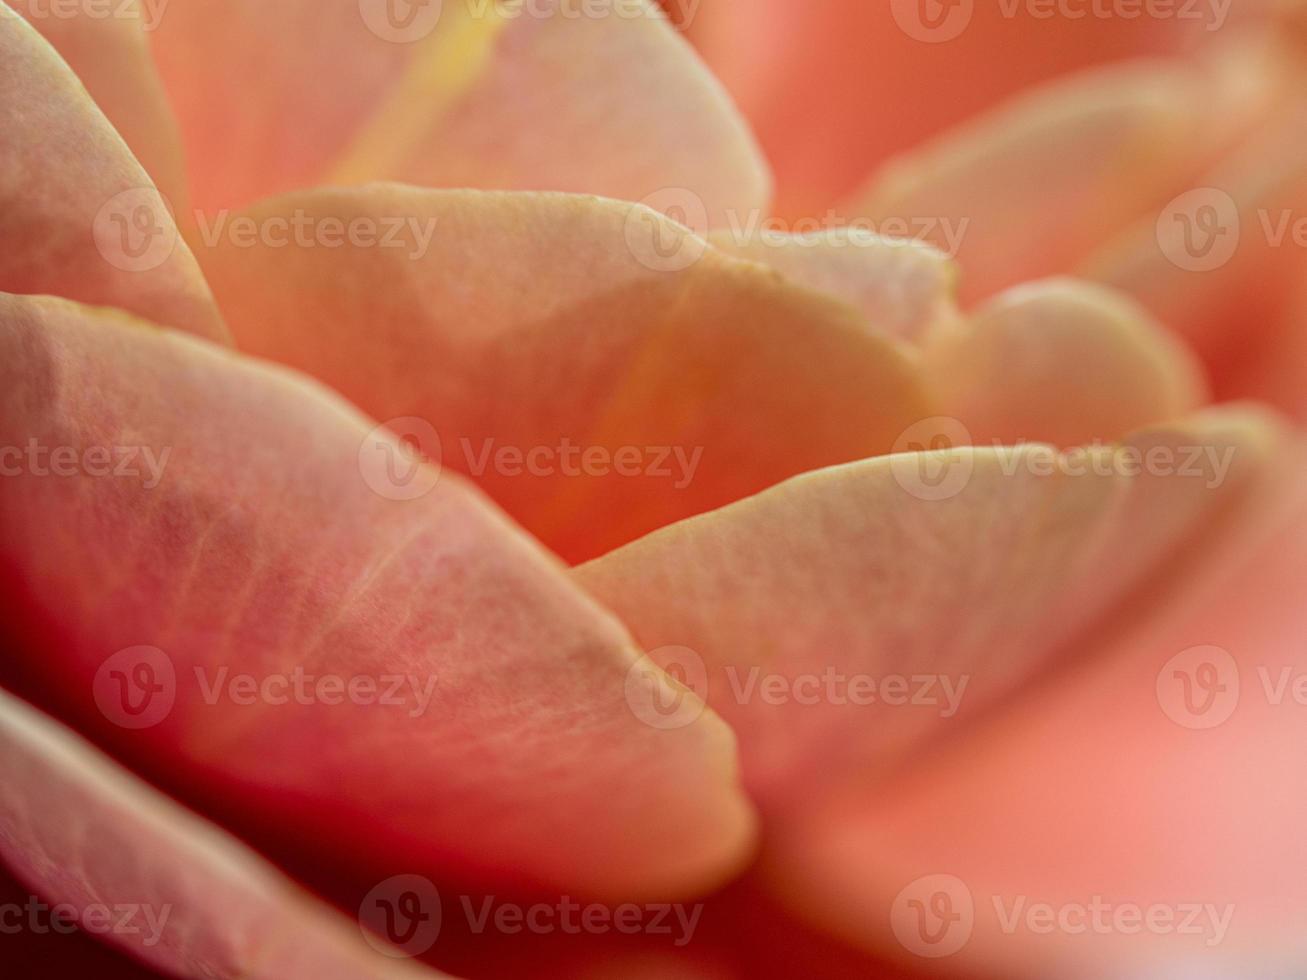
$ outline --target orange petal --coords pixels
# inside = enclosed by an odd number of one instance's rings
[[[649,0],[596,0],[583,12],[569,0],[500,4],[469,0],[396,4],[391,0],[285,0],[271,6],[258,0],[200,0],[171,9],[156,40],[161,69],[180,116],[192,164],[196,197],[201,207],[243,206],[258,198],[315,183],[353,183],[389,179],[434,186],[575,191],[638,200],[669,187],[692,190],[712,223],[721,223],[727,210],[753,211],[768,204],[770,178],[750,134],[715,80]]]
[[[919,0],[828,0],[801,5],[788,0],[667,0],[754,126],[777,173],[780,213],[790,216],[815,214],[849,194],[885,159],[972,117],[998,101],[1067,72],[1126,57],[1167,51],[1218,22],[1206,3],[1198,17],[1188,17],[1050,16],[1047,4]]]
[[[459,478],[420,464],[401,442],[298,376],[183,337],[58,301],[0,297],[0,351],[5,487],[0,504],[0,553],[7,621],[21,631],[24,662],[101,736],[254,830],[317,849],[318,865],[467,873],[513,887],[540,885],[596,895],[673,892],[702,886],[731,871],[750,845],[751,815],[736,787],[732,738],[716,716],[702,713],[674,731],[644,725],[636,709],[663,695],[668,681],[647,667],[621,626],[564,578],[561,568]]]
[[[211,338],[227,336],[204,280],[156,188],[65,63],[39,34],[9,7],[0,2],[0,113],[6,125],[0,150],[0,238],[9,244],[0,255],[0,291],[57,294],[84,302],[113,306]]]
[[[1193,355],[1128,298],[1105,289],[1070,280],[1059,279],[1024,285],[999,295],[956,330],[939,332],[925,351],[926,371],[938,394],[940,411],[963,422],[976,444],[1015,444],[1034,440],[1067,447],[1120,438],[1132,430],[1178,417],[1200,406],[1205,394],[1201,371]]]
[[[1301,830],[1307,787],[1301,756],[1307,563],[1307,471],[1296,447],[1269,470],[1273,485],[1247,514],[1258,533],[1222,550],[1182,601],[1078,669],[1022,700],[969,738],[917,760],[902,779],[843,801],[796,836],[785,885],[819,922],[873,946],[929,957],[956,970],[1012,977],[1276,977],[1301,975],[1307,960],[1302,938],[1307,852]]]
[[[167,4],[152,0],[113,0],[112,5],[52,4],[44,0],[2,0],[14,8],[51,43],[87,87],[94,100],[169,201],[181,208],[186,200],[186,179],[179,132],[150,53],[148,33],[158,27],[158,19],[166,14]]]
[[[48,906],[71,906],[83,930],[125,950],[151,966],[182,977],[319,978],[436,978],[441,974],[401,962],[402,952],[373,938],[379,948],[369,949],[355,924],[309,896],[238,841],[151,788],[71,732],[5,692],[0,694],[0,855]]]
[[[958,257],[964,271],[962,294],[969,302],[1018,283],[1066,271],[1091,249],[1168,192],[1188,172],[1195,142],[1204,130],[1204,76],[1178,63],[1150,62],[1088,72],[1034,91],[887,165],[847,209],[879,224],[894,220],[938,228],[928,237],[943,248],[942,228],[963,228]]]
[[[574,571],[578,580],[622,617],[657,662],[689,681],[739,734],[746,784],[773,811],[803,807],[815,785],[886,768],[925,737],[953,730],[1054,660],[1063,646],[1147,582],[1196,534],[1210,529],[1267,454],[1271,427],[1260,414],[1216,410],[1180,427],[1139,432],[1118,449],[1101,448],[1060,457],[1049,447],[908,453],[810,474],[730,507],[665,529]]]
[[[670,522],[731,502],[805,470],[886,452],[904,427],[928,414],[915,368],[893,342],[868,330],[854,309],[788,284],[760,265],[726,257],[684,229],[638,205],[560,195],[417,191],[394,186],[309,193],[266,202],[243,216],[252,240],[214,226],[205,268],[243,349],[300,368],[328,382],[377,419],[424,418],[441,434],[444,466],[469,474],[526,527],[570,561],[590,558]],[[373,231],[358,247],[319,247],[324,228]],[[309,247],[278,247],[292,221]],[[379,245],[377,229],[398,229],[390,248]]]
[[[908,341],[920,341],[936,327],[951,321],[956,315],[953,298],[957,277],[956,266],[944,252],[910,239],[885,237],[848,226],[819,233],[791,233],[739,227],[712,233],[707,239],[724,252],[770,265],[800,285],[836,296],[862,310],[872,328]]]

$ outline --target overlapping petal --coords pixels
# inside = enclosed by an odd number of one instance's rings
[[[0,307],[0,438],[6,471],[0,526],[5,621],[27,668],[94,732],[207,806],[216,803],[258,834],[316,848],[320,861],[373,875],[378,867],[471,876],[507,887],[554,887],[597,896],[668,893],[704,886],[732,870],[751,844],[751,814],[736,787],[732,736],[712,713],[671,731],[642,723],[639,706],[668,696],[669,680],[647,669],[621,626],[568,582],[558,566],[461,479],[418,463],[400,442],[300,377],[176,334],[58,301],[5,296]]]
[[[715,80],[651,1],[500,0],[281,0],[177,0],[155,38],[161,70],[179,115],[188,150],[197,202],[204,209],[244,206],[259,198],[313,184],[400,180],[421,185],[586,192],[637,200],[669,187],[689,189],[704,203],[704,219],[719,224],[729,208],[749,212],[768,205],[770,176],[746,127]]]
[[[158,969],[183,976],[236,976],[274,980],[437,978],[440,974],[407,964],[397,949],[389,957],[366,945],[357,925],[309,896],[238,841],[161,794],[108,759],[70,731],[5,692],[0,694],[0,857],[51,907],[72,907],[83,927]]]
[[[85,302],[113,306],[213,339],[227,336],[193,256],[180,238],[169,208],[146,173],[68,67],[42,37],[10,7],[0,3],[0,238],[7,244],[0,256],[0,290],[18,293],[52,293]]]
[[[1061,651],[1125,600],[1135,600],[1185,549],[1219,525],[1224,512],[1262,468],[1280,429],[1258,412],[1230,409],[1201,414],[1186,424],[1138,432],[1118,448],[1099,447],[1062,456],[1049,448],[953,449],[908,453],[809,474],[733,506],[669,527],[576,570],[576,578],[622,617],[656,662],[687,680],[736,728],[747,785],[773,811],[801,810],[811,799],[810,788],[856,773],[866,778],[903,760],[905,753],[998,701],[1056,659]]]
[[[27,19],[53,46],[79,77],[105,115],[166,198],[180,209],[186,200],[186,181],[180,136],[151,55],[148,34],[167,11],[167,1],[115,0],[110,4],[54,4],[41,0],[3,0]]]
[[[1194,35],[1217,36],[1227,28],[1226,17],[1211,6],[1187,5],[1187,16],[1122,16],[1110,5],[1075,5],[1070,17],[1043,4],[988,0],[939,3],[932,0],[832,0],[797,4],[789,0],[664,0],[738,101],[755,128],[777,173],[780,212],[788,216],[813,215],[847,197],[883,161],[977,114],[998,101],[1067,72],[1118,59],[1173,50]]]
[[[935,329],[957,318],[954,299],[958,270],[946,253],[910,238],[888,237],[846,226],[817,233],[784,233],[770,229],[738,227],[710,233],[708,241],[728,253],[770,265],[792,280],[807,287],[836,296],[862,310],[871,328],[911,342],[921,341]]]
[[[1143,426],[1179,417],[1199,407],[1205,399],[1205,382],[1196,357],[1129,297],[1075,280],[1054,279],[1014,288],[994,298],[955,329],[939,331],[924,350],[926,369],[942,413],[960,420],[976,444],[1015,444],[1027,440],[1069,447],[1113,440]]]
[[[954,969],[1016,977],[1281,977],[1301,973],[1304,851],[1300,821],[1307,798],[1300,755],[1307,511],[1302,458],[1286,454],[1269,473],[1274,485],[1258,496],[1247,531],[1228,540],[1180,603],[999,717],[964,744],[943,745],[896,781],[842,799],[805,828],[787,859],[786,888],[824,925],[881,948],[936,958]]]
[[[421,417],[440,433],[444,466],[469,474],[530,531],[571,561],[591,558],[663,525],[726,504],[804,471],[887,452],[903,429],[930,414],[917,370],[893,340],[871,330],[853,308],[794,286],[759,264],[726,257],[687,230],[640,206],[576,196],[419,191],[395,186],[307,193],[269,201],[242,215],[246,237],[217,231],[203,262],[242,349],[292,365],[328,382],[378,419]],[[312,244],[324,228],[372,230],[368,244],[331,248]],[[280,247],[296,220],[311,247]],[[378,227],[396,231],[389,248],[379,243]]]
[[[892,221],[965,229],[957,255],[964,272],[961,287],[963,298],[976,301],[1017,283],[1063,272],[1155,202],[1165,198],[1193,165],[1193,147],[1206,131],[1204,103],[1208,91],[1204,74],[1183,64],[1158,61],[1100,69],[1037,89],[976,119],[883,168],[846,209],[852,214],[882,224]],[[945,248],[936,231],[931,241]]]

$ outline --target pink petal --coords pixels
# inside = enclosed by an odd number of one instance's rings
[[[6,124],[0,142],[0,239],[9,244],[0,255],[0,291],[62,295],[84,302],[117,307],[210,338],[225,339],[225,331],[200,272],[156,188],[65,63],[41,36],[8,6],[0,2],[0,113]]]
[[[500,7],[472,0],[413,4],[401,20],[388,19],[388,0],[196,0],[170,11],[156,44],[162,72],[179,113],[193,170],[195,195],[201,207],[243,206],[260,197],[318,183],[359,183],[385,178],[435,186],[576,191],[640,201],[667,187],[684,189],[702,203],[705,218],[719,224],[728,209],[757,210],[768,202],[770,178],[752,138],[720,87],[650,1],[610,0],[588,3],[586,17],[563,0]]]
[[[791,216],[816,214],[848,195],[883,161],[1033,85],[1077,69],[1122,58],[1169,50],[1215,21],[1191,19],[1047,16],[1046,5],[975,2],[923,5],[916,0],[823,0],[819,3],[766,0],[664,0],[669,9],[687,14],[689,33],[752,122],[778,175],[780,213]],[[922,18],[942,14],[939,30],[930,31]]]
[[[746,783],[766,808],[776,812],[803,808],[816,788],[856,773],[867,777],[894,764],[927,737],[951,731],[1056,660],[1062,648],[1159,575],[1186,544],[1219,524],[1221,511],[1259,469],[1278,433],[1262,415],[1229,409],[1202,415],[1179,427],[1138,432],[1116,451],[1102,448],[1061,458],[1039,445],[1016,450],[932,449],[811,473],[728,508],[669,527],[576,570],[576,579],[619,614],[656,661],[691,684],[738,732]],[[1187,471],[1187,447],[1213,447],[1219,461]]]
[[[1083,263],[1084,275],[1130,292],[1193,345],[1209,366],[1218,398],[1277,396],[1276,403],[1289,410],[1299,410],[1295,397],[1259,388],[1258,378],[1282,367],[1303,327],[1289,319],[1293,298],[1307,269],[1307,102],[1281,106],[1272,120],[1240,150],[1151,210]]]
[[[705,886],[733,870],[751,844],[751,812],[736,787],[732,736],[715,716],[689,703],[684,726],[662,731],[639,719],[644,704],[669,695],[670,682],[647,667],[620,625],[561,576],[561,568],[457,476],[419,465],[397,439],[294,374],[196,342],[59,301],[0,297],[0,443],[10,472],[0,507],[5,613],[23,636],[23,660],[92,731],[187,793],[262,835],[316,849],[318,862],[375,876],[378,866],[421,874],[465,874],[506,886],[564,888],[576,894],[661,894]],[[129,471],[112,477],[97,449],[112,450]]]
[[[1206,397],[1202,371],[1191,353],[1131,299],[1106,289],[1070,280],[1057,279],[1021,286],[999,295],[958,328],[939,332],[924,352],[927,373],[939,396],[941,413],[961,420],[976,444],[1015,444],[1034,440],[1069,447],[1120,438],[1134,429],[1180,417],[1198,407]]]
[[[142,0],[113,0],[112,5],[52,4],[43,0],[2,0],[17,11],[50,42],[86,86],[94,100],[168,200],[180,208],[186,200],[186,180],[179,133],[152,59],[147,33],[157,27],[155,19],[166,15],[167,5],[154,0],[143,6]]]
[[[958,274],[955,264],[942,251],[913,240],[886,237],[847,227],[809,234],[739,228],[711,233],[708,241],[727,253],[770,265],[800,285],[838,297],[860,309],[873,329],[909,341],[919,341],[936,327],[957,317],[953,301]]]
[[[440,432],[444,466],[471,475],[525,527],[570,561],[590,558],[666,524],[733,501],[809,469],[884,453],[907,426],[929,414],[916,369],[895,343],[870,331],[854,309],[786,283],[758,264],[731,259],[646,208],[583,196],[424,191],[375,186],[361,190],[311,192],[267,202],[242,216],[254,229],[284,228],[298,216],[310,244],[330,223],[358,229],[404,223],[394,247],[279,247],[265,234],[248,243],[223,232],[204,264],[242,349],[300,368],[332,385],[377,419],[422,418]]]
[[[791,840],[783,887],[819,921],[869,945],[921,952],[956,970],[1014,977],[1283,977],[1300,975],[1307,959],[1302,936],[1306,853],[1301,830],[1307,790],[1301,759],[1304,590],[1307,585],[1307,473],[1297,446],[1268,473],[1270,485],[1247,511],[1245,532],[1216,553],[1192,589],[1144,627],[1126,633],[1090,662],[1023,700],[971,736],[916,761],[901,779],[840,801]],[[1005,928],[997,910],[1011,917],[1019,899],[1071,912],[1076,929],[1034,928],[1023,913]],[[908,901],[933,901],[959,915],[947,929],[926,919],[933,943],[920,938]],[[1082,918],[1095,901],[1108,908],[1098,920]],[[1153,914],[1142,925],[1132,908]]]
[[[1094,247],[1185,179],[1195,144],[1208,125],[1202,107],[1208,88],[1201,73],[1180,63],[1147,62],[1089,72],[1034,90],[886,166],[848,207],[849,212],[882,225],[890,221],[932,224],[931,242],[944,248],[943,228],[964,229],[958,258],[964,273],[961,293],[968,302],[1021,282],[1065,272]]]
[[[357,925],[309,896],[239,841],[156,791],[62,726],[6,693],[0,693],[0,855],[49,907],[72,906],[83,930],[125,950],[153,967],[181,977],[317,978],[435,978],[441,974],[402,962],[399,949],[389,958],[367,947]]]

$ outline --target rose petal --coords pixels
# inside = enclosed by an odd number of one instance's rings
[[[501,5],[473,0],[413,4],[399,11],[386,0],[285,0],[271,6],[258,0],[209,0],[179,5],[166,18],[156,44],[162,72],[178,110],[192,163],[195,195],[203,209],[245,205],[260,197],[318,183],[357,183],[386,178],[436,186],[577,191],[637,200],[668,187],[689,189],[701,201],[705,219],[721,222],[727,209],[751,211],[767,205],[770,178],[750,134],[715,80],[653,5],[645,0],[591,0],[583,12],[570,0],[547,0]]]
[[[1275,328],[1285,324],[1286,310],[1307,269],[1307,121],[1307,105],[1282,106],[1273,121],[1241,150],[1125,231],[1083,262],[1084,275],[1129,292],[1195,346],[1208,366],[1218,398],[1264,397],[1268,394],[1247,383],[1286,358],[1286,335]],[[1297,407],[1292,398],[1277,402],[1289,410]]]
[[[421,417],[440,431],[444,466],[468,473],[529,530],[570,561],[587,559],[666,524],[735,500],[808,469],[886,452],[902,429],[928,414],[915,368],[893,342],[870,332],[852,308],[790,285],[762,266],[725,257],[685,230],[638,205],[559,195],[419,191],[396,187],[307,193],[266,202],[242,216],[257,233],[249,243],[224,232],[204,263],[242,349],[300,368],[334,386],[377,419]],[[372,229],[374,238],[341,248],[321,247],[321,234],[328,228]],[[278,247],[275,241],[299,216],[306,247]],[[380,247],[376,231],[406,222],[390,247]]]
[[[1064,272],[1093,247],[1167,193],[1187,172],[1194,143],[1204,130],[1203,95],[1207,89],[1202,74],[1178,63],[1146,62],[1085,73],[1038,89],[887,165],[848,208],[879,226],[891,221],[930,226],[929,240],[945,248],[943,228],[961,229],[958,257],[963,270],[962,293],[965,300],[975,300],[1017,283]]]
[[[50,906],[71,905],[84,929],[155,967],[183,977],[237,976],[255,978],[436,978],[439,973],[414,966],[367,948],[356,925],[308,895],[236,839],[156,791],[65,728],[5,692],[0,696],[0,856]]]
[[[5,122],[0,145],[0,239],[8,243],[0,257],[0,291],[58,294],[84,302],[115,306],[213,339],[227,336],[203,278],[156,188],[65,63],[39,34],[8,6],[0,2],[0,115]]]
[[[1304,847],[1300,821],[1307,797],[1301,750],[1304,608],[1301,598],[1307,583],[1307,471],[1296,451],[1281,458],[1268,474],[1276,484],[1247,514],[1258,534],[1220,552],[1181,603],[1006,713],[962,743],[942,746],[895,782],[841,801],[794,838],[784,886],[817,920],[865,943],[893,949],[892,922],[910,951],[934,956],[953,949],[952,968],[1011,977],[1279,977],[1300,975],[1307,960],[1302,937]],[[943,893],[936,907],[963,915],[942,931],[938,919],[922,921],[936,941],[919,943],[909,903]],[[1036,907],[1051,906],[1054,926],[1047,929],[1028,916]]]
[[[750,845],[752,817],[735,784],[732,736],[710,712],[672,731],[643,724],[638,710],[670,684],[644,664],[620,625],[561,576],[559,567],[456,476],[417,463],[400,442],[297,376],[182,337],[57,301],[0,297],[0,440],[8,473],[0,513],[5,609],[27,664],[92,730],[190,795],[233,812],[242,827],[317,849],[318,862],[374,875],[378,866],[422,873],[465,873],[513,887],[565,887],[575,894],[667,893],[702,886],[731,871]]]
[[[789,0],[665,0],[751,120],[778,175],[780,213],[789,216],[814,215],[849,194],[885,159],[972,117],[998,101],[1067,72],[1126,57],[1171,50],[1194,31],[1218,24],[1205,7],[1201,18],[1050,16],[1042,4],[998,4],[991,1],[927,4],[914,0],[825,0],[818,4],[796,4]],[[941,18],[934,30],[926,18]]]
[[[1001,294],[955,330],[939,332],[925,351],[926,371],[938,394],[941,411],[962,421],[977,445],[1040,441],[1068,447],[1118,439],[1134,429],[1173,419],[1199,407],[1205,394],[1201,370],[1193,355],[1127,297],[1089,284],[1059,279],[1024,285]]]
[[[953,299],[958,273],[955,265],[945,253],[914,240],[889,238],[851,228],[839,228],[816,234],[786,234],[740,228],[711,233],[707,240],[724,252],[770,265],[801,285],[836,296],[859,308],[873,328],[908,341],[919,342],[936,327],[957,317]]]
[[[1148,581],[1197,534],[1210,529],[1268,452],[1272,425],[1256,413],[1225,411],[1202,415],[1183,427],[1139,432],[1122,447],[1063,457],[1038,445],[1010,451],[965,449],[899,455],[810,474],[725,509],[665,529],[574,571],[578,581],[619,613],[658,663],[689,678],[739,734],[746,784],[774,812],[803,806],[815,787],[854,772],[867,775],[893,764],[924,737],[950,731],[1055,660],[1061,648]],[[1213,447],[1217,463],[1196,465],[1186,447]]]
[[[151,56],[148,35],[168,8],[154,0],[142,7],[142,0],[114,0],[112,7],[81,4],[52,5],[44,0],[2,0],[14,8],[50,42],[83,82],[99,107],[168,200],[182,208],[186,199],[186,180],[179,133]]]

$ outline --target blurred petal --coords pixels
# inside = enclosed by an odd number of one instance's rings
[[[72,906],[84,930],[124,949],[154,967],[182,977],[235,976],[273,980],[332,978],[436,978],[439,974],[386,957],[366,946],[356,924],[309,896],[238,841],[154,790],[72,733],[6,693],[0,691],[0,855],[48,906]]]
[[[1106,289],[1060,278],[1026,285],[1002,293],[954,331],[942,331],[924,353],[927,373],[938,394],[941,413],[960,419],[977,444],[1041,441],[1067,447],[1117,439],[1134,429],[1177,418],[1199,407],[1205,396],[1201,370],[1192,354],[1128,298]]]
[[[840,228],[817,234],[785,234],[764,230],[724,230],[712,233],[708,241],[727,253],[769,265],[803,286],[839,297],[864,312],[870,326],[882,332],[912,342],[920,341],[934,328],[956,317],[953,299],[958,271],[948,256],[934,248],[912,240],[889,238],[849,228]]]
[[[308,193],[266,202],[239,218],[265,233],[249,242],[218,232],[205,256],[206,270],[243,349],[299,368],[328,382],[377,419],[419,417],[441,433],[444,466],[469,474],[520,522],[569,561],[588,559],[671,522],[733,501],[806,470],[886,452],[903,429],[928,413],[916,370],[894,342],[870,331],[851,307],[795,287],[758,264],[728,258],[682,228],[637,205],[560,195],[417,191],[394,186]],[[401,228],[392,246],[325,248],[314,242],[328,228]],[[267,233],[298,220],[308,247],[280,247]]]
[[[980,299],[1002,288],[1065,271],[1101,241],[1167,194],[1186,174],[1204,121],[1202,76],[1176,63],[1150,62],[1095,71],[1052,84],[1017,99],[885,167],[848,209],[881,225],[891,220],[964,229],[958,256],[963,271],[962,292],[966,300]],[[938,230],[929,237],[938,246],[947,247]]]
[[[854,772],[867,776],[899,761],[914,744],[970,718],[1057,659],[1058,651],[1159,574],[1187,543],[1211,529],[1265,458],[1278,432],[1262,415],[1229,409],[1200,415],[1182,426],[1137,433],[1122,446],[1060,457],[1045,447],[981,450],[971,448],[900,455],[809,474],[737,504],[665,529],[576,570],[576,579],[617,612],[657,662],[691,680],[740,737],[745,782],[770,810],[801,808],[811,800],[811,788]]]
[[[1188,340],[1207,362],[1218,398],[1263,397],[1273,394],[1248,383],[1286,359],[1293,347],[1279,330],[1292,299],[1307,270],[1307,103],[1281,109],[1266,127],[1235,154],[1107,244],[1081,266],[1085,275],[1131,293],[1158,317]],[[1300,407],[1281,393],[1276,403],[1291,411]],[[1298,361],[1300,383],[1307,383],[1307,366]]]
[[[359,183],[386,178],[434,186],[575,191],[638,200],[670,186],[690,190],[703,202],[704,220],[721,223],[727,210],[753,211],[768,204],[770,178],[751,136],[719,85],[648,0],[591,0],[582,12],[572,0],[498,4],[481,0],[284,0],[272,5],[256,0],[191,0],[170,10],[156,43],[163,74],[179,113],[192,163],[195,195],[201,207],[243,206],[258,198],[315,183]]]
[[[641,722],[635,707],[663,695],[671,682],[647,669],[621,625],[568,582],[558,566],[458,477],[421,464],[393,437],[296,375],[185,338],[58,301],[0,297],[0,441],[8,474],[0,507],[0,544],[6,613],[28,667],[95,732],[187,794],[232,812],[239,826],[317,849],[318,862],[374,874],[377,867],[476,875],[509,887],[560,886],[581,894],[667,893],[709,885],[732,870],[751,843],[751,814],[736,787],[732,736],[710,712],[675,730],[658,730]],[[101,456],[134,449],[126,474],[110,476]]]
[[[9,7],[0,2],[0,117],[5,121],[0,141],[0,239],[8,244],[0,255],[0,290],[21,293],[51,293],[89,303],[112,306],[211,338],[225,338],[225,331],[193,256],[179,237],[169,210],[147,175],[71,71],[44,39]]]
[[[46,0],[2,0],[14,8],[50,42],[83,82],[99,107],[168,200],[180,208],[186,200],[186,180],[179,133],[149,50],[148,32],[159,26],[153,18],[164,16],[168,4],[150,0],[112,0],[112,4],[53,4]]]
[[[816,921],[876,947],[895,949],[892,923],[905,949],[931,957],[954,951],[947,963],[959,972],[987,968],[1004,977],[1228,978],[1259,980],[1301,975],[1307,960],[1303,939],[1307,854],[1302,832],[1307,780],[1301,761],[1307,562],[1307,471],[1298,452],[1283,456],[1267,474],[1275,483],[1249,510],[1249,531],[1222,550],[1181,603],[971,735],[917,761],[900,779],[844,800],[794,838],[784,886]],[[930,909],[951,912],[950,923],[928,917]],[[925,902],[921,921],[907,903]]]
[[[827,0],[800,4],[789,0],[665,0],[665,5],[688,24],[690,35],[752,122],[777,173],[780,214],[814,214],[850,194],[882,161],[974,116],[996,102],[1063,73],[1130,56],[1167,51],[1209,27],[1225,27],[1206,3],[1196,19],[1191,5],[1188,17],[1050,16],[1047,3],[1016,4],[987,0],[937,3],[920,0]]]

